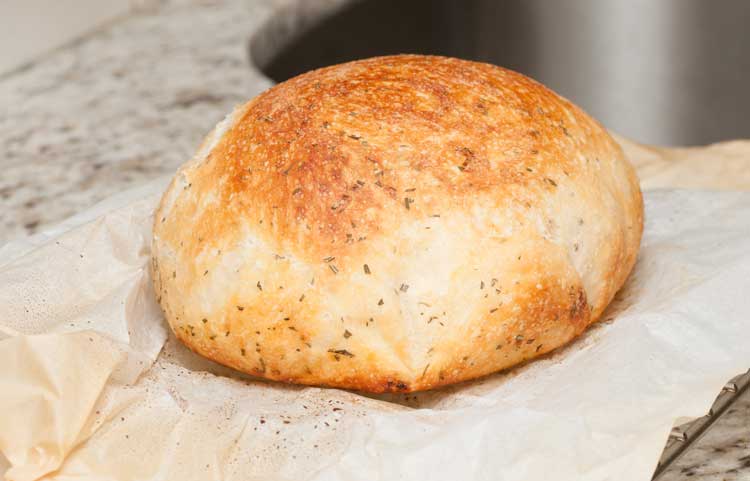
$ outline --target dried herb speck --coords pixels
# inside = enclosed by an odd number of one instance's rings
[[[346,330],[345,330],[343,334],[343,337],[347,339],[352,336],[352,333],[350,331]]]
[[[338,272],[338,268],[333,264],[329,264],[329,269],[335,274],[339,273]]]
[[[330,256],[323,259],[325,263],[329,263],[336,259],[334,258],[336,257]]]
[[[364,266],[363,266],[365,274],[369,275],[370,274],[371,274],[370,268],[369,268],[368,264],[364,264]]]
[[[244,309],[244,307],[242,306],[238,306],[240,305],[236,306],[236,307],[239,311],[243,311]]]
[[[378,305],[380,306],[384,305],[384,302],[382,298],[378,301]]]
[[[259,280],[256,285],[256,286],[259,291],[263,291],[262,285],[261,284]]]
[[[333,354],[342,355],[350,358],[354,357],[354,354],[353,354],[347,350],[343,349],[329,349],[328,352]]]
[[[409,210],[412,203],[414,203],[414,199],[407,197],[405,197],[404,200],[404,204],[406,209]]]
[[[407,292],[409,288],[409,285],[404,283],[402,283],[399,289],[402,292]]]

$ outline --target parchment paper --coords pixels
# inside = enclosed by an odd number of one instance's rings
[[[480,380],[429,393],[373,397],[332,389],[304,388],[254,380],[193,355],[172,337],[154,300],[148,270],[151,213],[168,179],[161,179],[142,188],[121,194],[45,233],[0,248],[0,464],[7,480],[367,480],[382,479],[435,480],[649,480],[675,418],[703,415],[726,380],[750,367],[750,192],[654,191],[646,193],[646,230],[636,270],[600,323],[569,347],[521,367]],[[744,143],[744,162],[750,166],[750,145]]]

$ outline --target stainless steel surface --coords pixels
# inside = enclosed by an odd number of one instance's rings
[[[609,128],[641,142],[669,145],[691,145],[750,136],[750,2],[743,0],[467,0],[365,0],[353,4],[299,36],[274,57],[255,60],[277,82],[316,67],[374,55],[405,52],[443,54],[491,62],[528,74],[575,101]]]

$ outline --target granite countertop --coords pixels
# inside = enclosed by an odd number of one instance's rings
[[[0,243],[49,227],[111,195],[163,175],[170,174],[194,152],[205,134],[235,105],[249,99],[273,84],[251,65],[249,42],[255,42],[254,54],[268,56],[291,35],[345,4],[348,0],[161,0],[50,54],[23,69],[0,76],[0,149],[3,153],[0,180]],[[750,479],[750,389],[659,477],[660,481],[691,479],[709,481]]]

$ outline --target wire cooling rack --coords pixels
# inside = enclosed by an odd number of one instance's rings
[[[746,390],[750,390],[750,371],[735,377],[725,384],[709,411],[706,415],[687,423],[673,427],[653,477],[653,481],[658,481],[662,473],[675,461],[697,440],[710,428]]]

